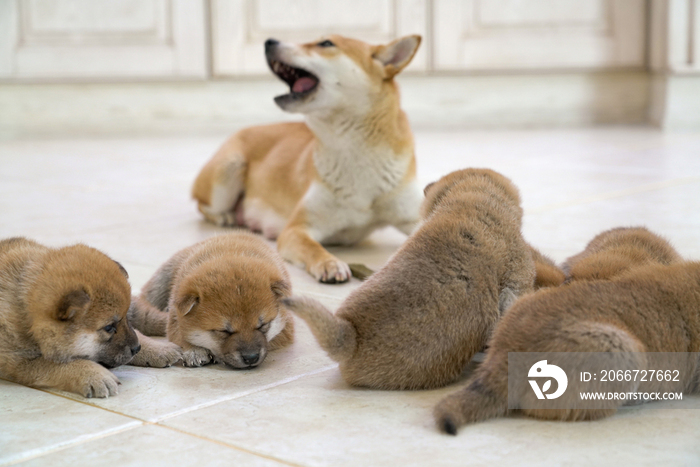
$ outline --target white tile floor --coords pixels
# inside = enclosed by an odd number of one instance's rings
[[[296,342],[289,348],[271,354],[259,370],[240,372],[221,367],[148,369],[126,366],[114,370],[122,382],[120,395],[104,400],[86,400],[71,394],[36,390],[0,380],[0,465],[304,465],[700,465],[700,409],[662,409],[652,404],[627,410],[609,419],[587,423],[552,423],[519,418],[503,419],[466,427],[455,438],[437,434],[430,415],[433,404],[463,383],[430,392],[386,392],[355,389],[344,384],[335,366],[317,346],[304,323],[297,322]],[[521,190],[525,208],[524,233],[528,240],[559,261],[581,249],[597,232],[619,225],[645,225],[669,238],[685,257],[700,260],[700,134],[664,134],[652,129],[626,128],[554,131],[417,132],[419,177],[424,184],[454,169],[471,166],[490,167],[512,178]],[[200,138],[21,141],[0,141],[0,238],[23,235],[56,247],[81,241],[96,246],[122,262],[129,271],[134,289],[138,290],[159,265],[179,249],[222,231],[201,221],[189,196],[189,186],[198,170],[224,138]],[[341,258],[379,268],[403,240],[403,235],[385,229],[354,249],[332,249]],[[313,295],[334,308],[360,283],[321,285],[290,265],[296,293]],[[698,406],[699,397],[684,401],[684,407]]]

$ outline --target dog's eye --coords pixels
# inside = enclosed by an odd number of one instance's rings
[[[270,326],[270,322],[266,323],[264,323],[260,325],[257,329],[258,330],[264,333],[265,333],[269,330]]]
[[[106,332],[112,334],[116,332],[116,327],[114,324],[110,324],[106,326],[102,329]]]
[[[334,47],[335,45],[332,41],[328,40],[325,40],[317,44],[317,46],[322,47]]]
[[[224,329],[220,330],[215,330],[212,332],[216,332],[221,333],[225,335],[230,336],[237,333],[235,331],[227,329]]]

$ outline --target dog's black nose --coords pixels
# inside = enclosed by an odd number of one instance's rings
[[[265,41],[265,51],[267,52],[269,51],[279,44],[279,41],[275,39],[271,38],[270,38]]]
[[[258,362],[260,355],[259,353],[251,353],[249,354],[241,354],[241,357],[243,361],[246,365],[252,365]]]
[[[136,355],[141,349],[141,345],[139,344],[137,344],[137,345],[131,348],[131,350],[132,356]]]

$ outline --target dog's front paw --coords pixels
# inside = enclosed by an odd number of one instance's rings
[[[346,263],[335,258],[332,258],[311,266],[310,273],[319,281],[323,283],[340,283],[347,282],[351,276],[351,271],[349,267]]]
[[[183,351],[182,356],[182,360],[184,365],[190,367],[199,367],[207,364],[212,362],[213,358],[209,350],[201,347],[193,347]]]
[[[133,366],[137,366],[161,368],[169,367],[183,359],[183,351],[179,346],[169,341],[157,340],[143,336],[140,336],[140,342],[142,345],[142,349],[133,359],[129,364]]]
[[[149,362],[152,367],[162,368],[169,367],[183,359],[183,351],[179,346],[171,342],[159,342],[159,347],[158,352]]]
[[[208,206],[199,204],[200,212],[204,215],[205,219],[214,224],[218,226],[223,227],[236,226],[236,215],[234,211],[220,212],[212,212]]]
[[[76,381],[76,386],[73,391],[87,398],[105,398],[110,396],[114,396],[118,394],[118,387],[120,383],[117,377],[111,372],[97,363],[91,362],[92,364],[80,376]]]

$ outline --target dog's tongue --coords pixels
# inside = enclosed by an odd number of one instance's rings
[[[298,93],[304,92],[310,90],[315,86],[316,82],[315,80],[309,77],[304,77],[297,79],[294,83],[292,87],[292,91]]]

